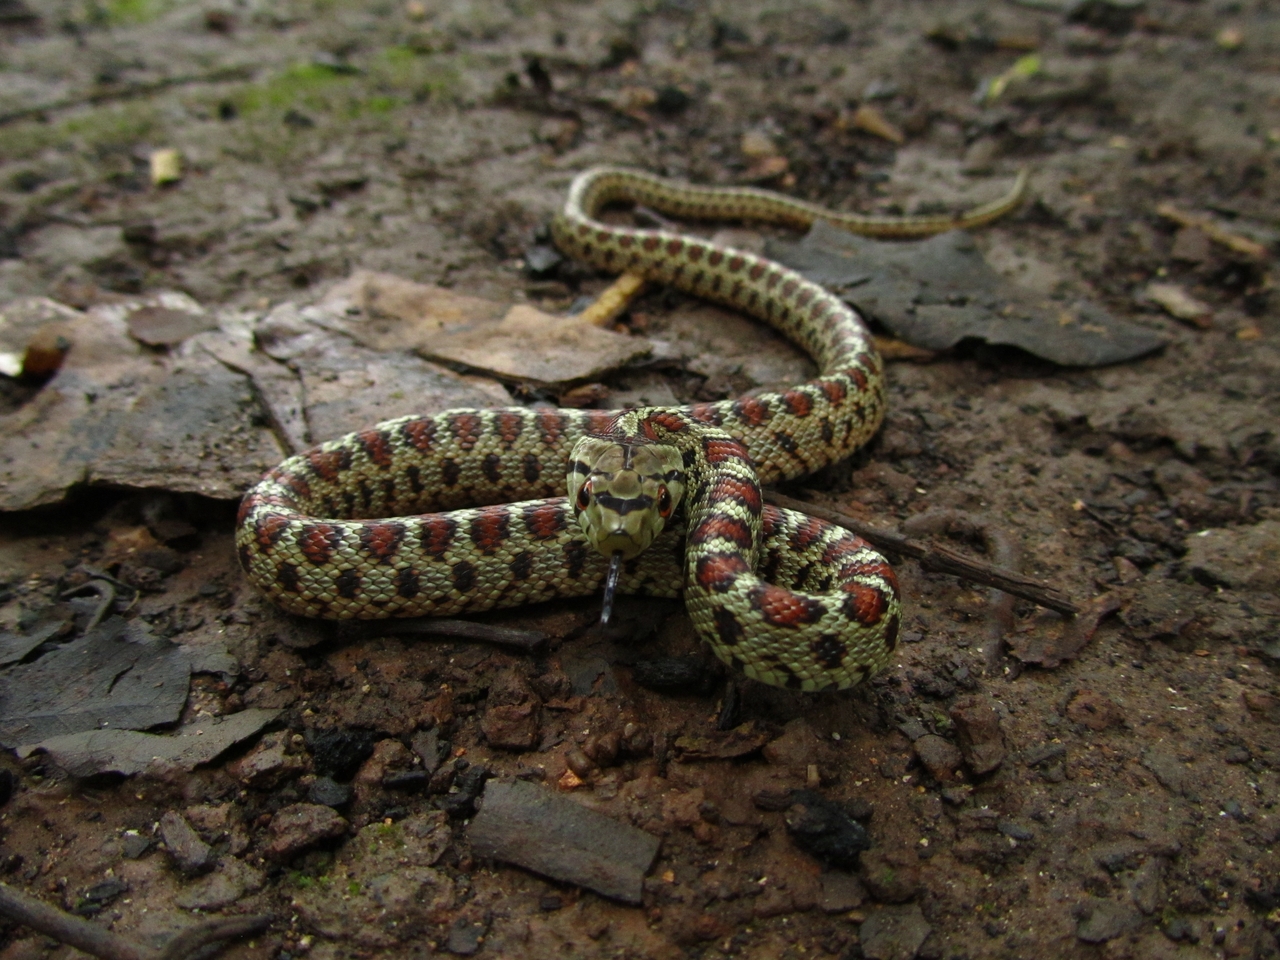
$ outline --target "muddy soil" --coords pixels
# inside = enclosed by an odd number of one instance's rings
[[[1042,608],[900,562],[906,610],[900,656],[890,670],[850,693],[807,695],[731,680],[699,645],[679,607],[629,602],[607,635],[588,601],[513,611],[490,621],[546,631],[549,647],[529,656],[475,643],[334,632],[276,614],[244,581],[232,557],[233,503],[181,496],[165,505],[185,526],[161,564],[112,567],[145,591],[129,614],[179,642],[221,642],[239,667],[195,675],[184,720],[278,707],[281,718],[263,739],[192,773],[74,780],[43,754],[4,757],[8,799],[0,810],[2,880],[142,940],[210,914],[271,913],[270,931],[226,950],[225,957],[484,956],[841,958],[1273,957],[1280,953],[1280,574],[1280,323],[1272,281],[1280,220],[1280,13],[1271,2],[733,2],[206,2],[0,3],[0,301],[41,294],[79,308],[160,289],[261,313],[284,300],[307,301],[358,267],[559,312],[606,283],[586,269],[534,256],[573,172],[607,161],[707,183],[759,183],[832,206],[894,213],[958,208],[994,197],[1022,165],[1033,168],[1032,197],[1018,213],[974,235],[990,263],[1012,280],[1054,298],[1086,297],[1168,339],[1161,352],[1106,369],[1066,369],[980,343],[889,367],[891,413],[879,437],[848,466],[789,492],[891,528],[944,510],[987,533],[988,548],[1086,606],[1087,631]],[[637,907],[472,855],[466,828],[485,775],[539,783],[662,839]],[[91,488],[55,507],[0,520],[0,624],[27,625],[149,521],[160,493]],[[785,796],[812,789],[864,823],[873,843],[858,866],[825,864],[796,845]],[[622,332],[668,331],[687,300],[653,291],[620,322]],[[666,389],[681,403],[757,385],[665,371]],[[0,958],[68,957],[72,951],[5,923]],[[159,823],[177,811],[214,850],[203,867]],[[1171,283],[1202,304],[1179,321],[1147,293],[1151,282]],[[184,158],[179,182],[153,185],[149,157],[171,146]],[[759,742],[730,757],[715,724],[725,713]],[[5,380],[6,411],[32,401],[38,390]],[[1207,220],[1198,227],[1159,212],[1162,203]],[[679,667],[685,686],[656,682]],[[982,536],[952,546],[980,553]]]

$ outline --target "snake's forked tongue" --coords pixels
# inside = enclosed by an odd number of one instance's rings
[[[601,616],[601,624],[607,624],[611,616],[614,597],[623,562],[623,555],[621,551],[617,551],[612,554],[609,568],[605,582]]]

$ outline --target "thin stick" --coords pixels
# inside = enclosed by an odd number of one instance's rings
[[[398,635],[428,635],[457,638],[489,643],[513,648],[526,653],[535,652],[547,642],[547,636],[540,631],[519,629],[455,619],[439,619],[428,617],[417,617],[400,620],[362,621],[343,621],[339,627],[340,635],[350,636],[354,634],[360,637]]]
[[[776,506],[809,514],[854,532],[879,549],[917,560],[924,569],[945,573],[976,583],[992,586],[1068,616],[1073,616],[1079,612],[1079,606],[1061,591],[1013,571],[989,564],[947,547],[912,539],[862,522],[846,514],[767,490],[766,500]]]

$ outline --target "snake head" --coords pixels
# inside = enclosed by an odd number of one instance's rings
[[[568,477],[568,495],[576,517],[588,540],[599,552],[610,557],[619,553],[627,560],[635,557],[649,546],[673,516],[684,494],[685,478],[681,453],[673,447],[640,440],[585,437],[573,449]]]

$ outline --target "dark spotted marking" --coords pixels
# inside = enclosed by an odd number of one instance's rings
[[[792,277],[785,282],[782,288],[781,293],[784,298],[789,298],[794,294],[800,283],[796,278]]]
[[[383,500],[388,506],[396,504],[397,498],[397,488],[395,480],[389,477],[384,479],[382,486],[382,492]]]
[[[350,452],[344,448],[329,450],[315,449],[304,455],[313,473],[322,480],[332,483],[336,483],[342,472],[349,468],[351,463]]]
[[[421,587],[419,574],[413,568],[405,568],[398,571],[396,577],[396,594],[403,599],[412,599],[419,594]]]
[[[842,603],[842,610],[847,618],[868,627],[878,624],[890,606],[888,600],[880,589],[855,582],[845,584],[843,588],[847,594]]]
[[[356,439],[371,462],[380,467],[387,468],[392,465],[394,448],[390,439],[386,434],[377,429],[369,429],[356,434]]]
[[[724,646],[735,646],[745,638],[745,629],[733,613],[726,608],[717,606],[713,612],[713,618],[716,628],[717,635]]]
[[[627,249],[631,248],[633,246],[635,238],[629,234],[625,234],[620,237],[618,242],[622,248]]]
[[[749,549],[753,544],[754,540],[750,526],[741,519],[720,515],[712,515],[703,520],[688,536],[689,544],[704,545],[715,539],[724,539],[744,550]]]
[[[247,519],[250,513],[260,502],[260,495],[252,492],[242,498],[238,508],[236,522],[237,528],[243,526]]]
[[[723,422],[716,404],[708,403],[699,403],[687,409],[687,415],[694,420],[703,423],[718,426]]]
[[[497,552],[509,537],[509,513],[505,507],[490,507],[482,510],[472,519],[469,530],[470,539],[484,555],[489,556]]]
[[[361,584],[361,575],[356,569],[347,569],[340,572],[334,580],[334,585],[339,596],[345,599],[355,599],[359,592]]]
[[[833,634],[825,634],[810,644],[810,648],[814,657],[825,669],[834,671],[840,668],[847,653],[847,648],[844,642],[837,636]]]
[[[746,259],[740,255],[736,255],[731,257],[726,265],[727,270],[732,273],[736,273],[741,271],[746,263]]]
[[[523,521],[526,529],[535,540],[544,541],[556,539],[566,528],[566,521],[562,503],[535,503],[525,504],[522,508]]]
[[[416,465],[410,465],[405,469],[405,474],[409,482],[412,492],[416,495],[421,495],[425,489],[422,479],[420,468]]]
[[[237,548],[237,557],[242,570],[246,573],[250,573],[253,560],[255,555],[245,543]]]
[[[581,576],[590,555],[589,547],[583,542],[575,539],[565,543],[563,553],[569,579],[576,579]]]
[[[649,235],[644,238],[642,246],[645,251],[651,252],[656,251],[661,244],[662,238],[657,235]]]
[[[584,411],[584,418],[588,432],[601,435],[608,434],[611,430],[617,415],[611,411]]]
[[[773,438],[776,444],[783,450],[789,454],[794,455],[798,453],[798,446],[792,436],[783,432],[779,431],[773,434]]]
[[[806,392],[799,390],[789,390],[782,394],[783,403],[794,416],[801,418],[809,416],[813,408],[813,400]]]
[[[764,261],[756,261],[752,266],[748,275],[752,281],[757,281],[765,272],[767,267]]]
[[[288,520],[278,515],[269,514],[265,516],[256,517],[254,521],[254,538],[262,549],[268,550],[276,544],[283,535],[289,524]]]
[[[368,482],[367,478],[361,477],[358,483],[358,487],[360,494],[362,504],[366,513],[371,509],[374,497],[373,490]]]
[[[380,521],[363,524],[360,534],[361,543],[367,553],[381,563],[389,563],[405,539],[407,532],[404,524],[396,521]]]
[[[750,567],[745,558],[738,555],[708,554],[698,558],[695,565],[695,579],[698,585],[705,590],[720,593],[728,591],[739,576],[750,572]]]
[[[400,426],[401,434],[407,443],[419,451],[427,454],[432,448],[436,432],[436,426],[433,420],[425,418],[417,418],[406,422]]]
[[[565,416],[554,410],[542,410],[537,413],[535,422],[541,436],[543,443],[549,446],[555,446],[563,435],[567,426],[567,420]]]
[[[502,462],[501,457],[497,454],[491,453],[486,455],[482,463],[482,473],[490,482],[497,483],[502,479]]]
[[[734,401],[732,409],[737,418],[749,426],[758,426],[770,419],[772,415],[772,411],[767,401],[754,397],[744,397]]]
[[[461,448],[466,451],[473,449],[482,434],[484,422],[482,417],[478,413],[455,413],[449,420],[449,428]]]
[[[419,518],[418,531],[418,539],[424,553],[437,559],[442,559],[453,543],[457,530],[457,522],[443,514],[429,514]]]
[[[476,580],[476,568],[469,562],[465,560],[459,560],[450,568],[454,587],[459,593],[464,595],[468,594],[473,590]]]
[[[301,593],[301,582],[298,573],[298,569],[294,564],[283,563],[278,566],[276,574],[276,580],[284,590],[294,593]]]
[[[687,256],[690,261],[697,262],[701,260],[706,249],[700,245],[690,243],[688,246]]]
[[[821,541],[827,529],[827,524],[817,518],[806,516],[805,521],[797,526],[788,537],[788,545],[797,553],[806,551],[811,547]]]
[[[710,464],[720,464],[737,460],[743,462],[750,463],[750,458],[744,445],[738,440],[731,438],[705,438],[702,443],[705,457]]]
[[[819,379],[818,383],[829,402],[834,405],[840,404],[845,398],[847,394],[847,389],[841,378],[837,377]]]
[[[817,622],[825,612],[823,605],[818,601],[772,584],[759,584],[748,590],[748,599],[753,609],[757,610],[765,621],[772,625],[785,628],[796,628]]]
[[[533,567],[533,555],[527,551],[522,551],[509,563],[509,570],[514,581],[525,581],[532,575]]]
[[[523,458],[522,462],[523,474],[525,481],[531,484],[536,482],[540,478],[541,472],[541,465],[538,456],[532,453],[526,453]]]
[[[884,640],[887,647],[890,652],[895,650],[898,642],[900,626],[900,617],[895,613],[890,619],[886,627],[884,635]]]
[[[312,523],[304,526],[298,533],[297,545],[307,561],[316,566],[322,566],[329,563],[337,549],[342,545],[343,537],[340,528],[332,524]]]
[[[666,253],[670,256],[674,257],[680,254],[684,247],[684,243],[682,239],[678,238],[670,238],[666,244]]]
[[[445,458],[441,464],[441,479],[444,486],[451,487],[456,486],[460,480],[461,474],[461,468],[458,462],[452,458]]]
[[[730,477],[722,476],[717,479],[715,490],[718,500],[731,500],[739,504],[753,516],[759,516],[763,505],[761,489],[758,483],[738,477]]]
[[[522,433],[525,425],[526,418],[520,414],[512,411],[502,411],[496,415],[496,427],[499,438],[504,447],[510,448],[517,440]]]
[[[713,249],[708,256],[708,264],[713,267],[717,266],[724,260],[724,252],[719,249]]]
[[[809,304],[813,297],[815,292],[812,287],[805,286],[797,297],[795,303],[796,307],[802,309]]]

